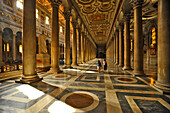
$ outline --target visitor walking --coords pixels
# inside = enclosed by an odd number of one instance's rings
[[[107,68],[107,63],[105,59],[104,58],[103,64],[104,72],[106,72]]]
[[[97,67],[98,73],[100,73],[101,68],[101,64],[100,60],[98,60]]]

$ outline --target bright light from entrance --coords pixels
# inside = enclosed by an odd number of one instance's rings
[[[17,89],[25,95],[30,99],[33,100],[31,99],[36,99],[42,96],[43,94],[44,96],[44,93],[29,85],[23,85],[19,86],[15,89]]]
[[[98,72],[90,71],[84,71],[87,73],[96,73]]]
[[[52,113],[73,113],[77,110],[72,107],[60,101],[55,101],[48,109],[49,112]]]
[[[66,69],[64,70],[73,71],[80,71],[82,70],[72,69]]]

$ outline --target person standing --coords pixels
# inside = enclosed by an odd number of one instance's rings
[[[101,68],[101,64],[100,60],[98,60],[97,67],[98,73],[100,73]]]
[[[106,72],[107,68],[107,63],[105,59],[104,58],[103,64],[104,72]]]

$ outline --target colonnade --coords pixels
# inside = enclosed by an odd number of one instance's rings
[[[24,0],[23,25],[23,74],[21,78],[18,82],[25,83],[29,83],[27,84],[34,82],[41,80],[42,79],[38,77],[36,70],[36,19],[35,15],[36,5],[36,1],[34,0]],[[73,33],[73,38],[72,43],[73,41],[72,48],[72,64],[71,66],[70,41],[70,21],[71,11],[69,10],[64,10],[65,25],[65,29],[64,50],[64,56],[65,68],[69,68],[72,66],[77,66],[79,61],[79,63],[84,63],[96,57],[96,48],[88,38],[89,38],[89,36],[86,28],[84,26],[82,29],[82,24],[77,25],[77,20],[72,19]],[[56,1],[51,1],[52,12],[51,16],[52,20],[51,25],[51,67],[49,72],[47,73],[58,73],[60,72],[59,63],[59,56],[60,58],[59,49],[59,5],[61,4],[60,0]],[[77,43],[77,37],[78,39],[78,46]],[[30,46],[30,40],[32,44]],[[80,58],[77,58],[77,54],[78,56]]]
[[[170,93],[170,31],[170,20],[170,9],[169,4],[170,6],[170,1],[168,0],[158,0],[158,58],[157,63],[158,61],[157,76],[157,81],[155,82],[155,86],[160,89],[164,93]],[[131,70],[130,57],[130,22],[131,16],[130,12],[124,12],[123,18],[125,22],[119,22],[119,26],[116,26],[113,37],[111,41],[107,47],[107,58],[109,59],[111,58],[116,65],[120,66],[124,70]],[[143,62],[144,64],[143,57],[144,54],[143,49],[143,38],[142,17],[142,8],[143,0],[131,0],[130,3],[132,5],[134,14],[134,36],[134,66],[133,75],[136,76],[146,76],[144,73],[144,69]],[[121,27],[123,23],[124,27]]]

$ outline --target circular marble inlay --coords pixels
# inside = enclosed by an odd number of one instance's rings
[[[118,78],[118,80],[125,81],[133,81],[133,79],[129,78]]]
[[[58,75],[54,76],[55,78],[60,79],[65,79],[70,77],[70,75],[62,74],[56,74]]]
[[[96,108],[99,103],[99,100],[97,96],[92,93],[83,91],[78,91],[70,93],[69,93],[63,96],[60,100],[71,106],[77,110],[75,111],[81,111],[79,112],[84,111],[89,111],[95,108]]]
[[[93,97],[89,95],[81,93],[76,93],[78,94],[73,94],[67,97],[65,101],[66,103],[75,108],[84,108],[90,106],[94,101]]]
[[[113,79],[119,82],[130,83],[136,83],[137,81],[137,80],[133,78],[123,77],[117,77]]]

